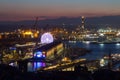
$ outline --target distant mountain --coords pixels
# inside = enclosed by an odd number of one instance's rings
[[[85,19],[85,22],[86,26],[97,26],[95,27],[102,25],[104,27],[103,25],[108,25],[116,27],[119,27],[120,25],[120,15],[116,16],[110,16],[96,17],[89,17]],[[62,25],[63,23],[69,25],[73,24],[71,25],[77,25],[81,24],[81,17],[73,18],[64,17],[60,17],[60,18],[53,19],[39,20],[37,25],[40,29],[40,27],[45,27],[47,25]],[[0,31],[9,31],[19,28],[23,27],[21,28],[28,28],[32,27],[35,21],[33,20],[25,20],[23,21],[1,21],[0,24]]]

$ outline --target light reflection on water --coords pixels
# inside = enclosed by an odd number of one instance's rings
[[[116,43],[116,48],[119,49],[120,49],[120,43]]]
[[[18,66],[18,63],[17,62],[13,62],[8,65],[16,67]]]
[[[85,55],[86,56],[79,57],[81,58],[85,58],[89,60],[93,60],[100,59],[105,55],[108,55],[110,53],[115,54],[116,53],[120,53],[120,43],[112,44],[113,43],[109,44],[93,44],[89,43],[91,44],[81,43],[83,42],[70,43],[68,42],[67,44],[73,47],[77,47],[75,46],[88,49],[92,51],[92,52]]]
[[[46,63],[44,62],[28,62],[27,67],[28,65],[28,72],[32,72],[38,70],[38,69],[46,66]]]

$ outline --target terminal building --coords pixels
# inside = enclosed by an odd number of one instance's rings
[[[46,59],[52,59],[59,55],[60,55],[64,48],[63,45],[63,43],[58,41],[57,41],[50,43],[42,46],[38,48],[33,51],[33,57],[39,59],[37,58]]]

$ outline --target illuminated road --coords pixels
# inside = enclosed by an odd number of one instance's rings
[[[75,60],[72,62],[64,63],[58,64],[44,68],[39,70],[40,71],[41,70],[48,71],[52,71],[59,70],[71,67],[78,65],[87,63],[92,62],[94,61],[86,61],[86,59],[77,59],[79,60]]]

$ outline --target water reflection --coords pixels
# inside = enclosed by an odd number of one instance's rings
[[[120,49],[120,43],[116,43],[116,48],[119,49]]]
[[[46,66],[46,63],[44,62],[28,62],[27,66],[28,68],[28,72],[32,72],[38,70],[38,69]]]
[[[73,45],[78,47],[85,48],[92,51],[89,55],[89,53],[84,56],[81,56],[81,58],[85,58],[89,60],[93,60],[100,59],[105,55],[108,55],[111,51],[112,54],[119,53],[120,53],[120,43],[112,44],[114,43],[108,44],[91,44],[93,43],[88,44],[80,42],[75,42],[77,43],[66,43],[70,45],[70,46],[74,46]]]
[[[104,48],[104,44],[102,43],[98,45],[100,45],[100,48]]]
[[[13,62],[8,65],[12,66],[17,67],[18,65],[17,61],[15,62]]]
[[[117,46],[120,46],[120,43],[116,43]]]

